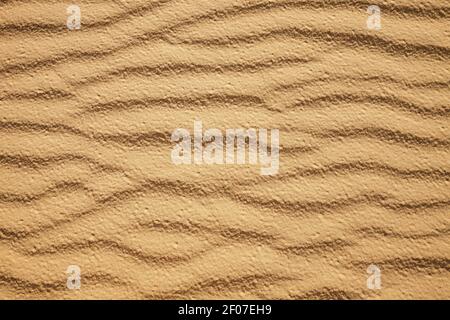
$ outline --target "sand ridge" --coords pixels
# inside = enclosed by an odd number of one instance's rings
[[[67,30],[67,3],[55,0],[43,1],[7,0],[0,2],[0,186],[0,299],[165,299],[169,298],[326,299],[450,299],[450,25],[450,5],[438,0],[380,1],[382,28],[378,31],[366,29],[367,7],[375,3],[359,0],[226,0],[78,1],[81,11],[81,30]],[[178,128],[191,128],[197,119],[207,128],[257,128],[280,129],[280,167],[277,175],[261,177],[258,165],[173,165],[171,133]],[[367,288],[367,268],[373,264],[381,270],[382,290]],[[81,268],[81,289],[68,289],[66,269],[72,264]]]

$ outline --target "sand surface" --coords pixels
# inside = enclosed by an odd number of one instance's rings
[[[193,298],[340,299],[450,299],[450,2],[441,0],[338,1],[248,0],[75,1],[81,7],[81,30],[68,30],[66,23],[68,2],[52,0],[31,1],[1,0],[0,11],[0,299],[89,299],[114,298],[137,299]],[[280,167],[278,175],[261,176],[258,165],[173,165],[171,134],[177,127],[191,130],[195,119],[202,120],[204,128],[275,128],[280,130]],[[367,30],[367,7],[373,3],[381,7],[382,30]],[[81,289],[69,290],[66,271],[71,264],[81,268]],[[381,270],[382,289],[367,289],[368,268],[372,263]]]

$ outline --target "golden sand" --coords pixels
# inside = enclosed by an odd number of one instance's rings
[[[5,0],[0,5],[0,299],[94,299],[107,298],[146,299],[186,298],[306,299],[450,299],[450,5],[444,0],[380,0],[382,30],[367,30],[367,1],[238,0],[76,1],[81,9],[81,30],[67,30],[67,2]],[[278,175],[260,176],[260,165],[173,165],[171,134],[176,128],[190,128],[197,118],[208,128],[263,128],[280,130],[280,167]],[[81,289],[69,290],[66,271],[71,264],[81,267]],[[367,288],[367,268],[373,264],[381,270],[381,290]]]

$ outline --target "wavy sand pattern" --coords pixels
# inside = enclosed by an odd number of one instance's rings
[[[153,298],[242,298],[305,299],[450,298],[450,3],[434,0],[341,1],[337,0],[156,0],[76,1],[82,12],[82,30],[69,31],[66,26],[66,2],[54,0],[27,1],[5,0],[0,1],[0,180],[0,298]],[[280,174],[261,177],[258,165],[175,166],[170,159],[172,131],[177,128],[191,128],[197,118],[208,128],[280,128]],[[382,9],[382,30],[376,31],[366,29],[367,6],[376,4]],[[366,285],[368,265],[376,264],[382,271],[382,290],[369,290]],[[82,273],[81,290],[69,290],[66,285],[68,265],[79,265]]]

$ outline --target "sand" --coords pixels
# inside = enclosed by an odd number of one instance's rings
[[[67,2],[58,1],[2,1],[0,5],[0,299],[220,299],[450,299],[450,4],[439,0],[380,1],[382,29],[367,29],[367,7],[375,3],[364,1],[240,0],[76,1],[81,9],[81,30],[67,30]],[[177,128],[191,129],[195,120],[201,120],[205,128],[255,128],[280,129],[280,167],[277,175],[261,176],[260,165],[175,165],[171,160],[171,133]],[[79,289],[69,289],[67,269],[73,264],[81,270]],[[369,265],[375,265],[380,271],[381,289],[367,287]]]

